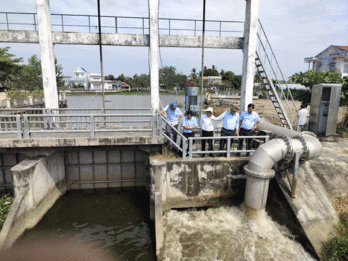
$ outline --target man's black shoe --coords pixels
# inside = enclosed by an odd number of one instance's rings
[[[215,157],[215,155],[213,154],[209,154],[210,157]]]
[[[201,158],[204,158],[206,156],[203,154],[202,153]]]

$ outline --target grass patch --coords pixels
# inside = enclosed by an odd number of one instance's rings
[[[343,150],[343,154],[348,154],[348,150]]]
[[[8,193],[0,192],[0,229],[2,228],[8,214],[10,210],[10,208],[13,202],[14,198],[12,193]]]
[[[348,138],[348,128],[345,128],[343,122],[339,122],[337,125],[337,132],[341,138]]]
[[[323,250],[324,256],[323,261],[348,261],[348,194],[345,196],[340,196],[336,197],[334,201],[335,209],[339,216],[339,222],[334,233],[332,238],[326,243]]]

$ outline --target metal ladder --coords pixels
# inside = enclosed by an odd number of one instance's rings
[[[255,63],[256,68],[259,73],[261,77],[261,80],[265,87],[268,95],[277,113],[281,123],[281,126],[288,128],[292,130],[296,115],[297,108],[290,90],[287,84],[283,74],[280,68],[277,60],[261,23],[259,19],[259,28],[260,30],[257,35],[259,48],[256,52]],[[283,90],[281,82],[286,86],[287,93],[285,94]],[[288,109],[291,118],[290,120],[288,116],[285,109]],[[278,92],[273,81],[278,85],[279,90]],[[288,100],[292,101],[292,105],[291,107]],[[282,101],[283,99],[285,101],[285,108]]]
[[[259,56],[259,53],[256,51],[255,65],[257,69],[260,74],[262,81],[265,86],[268,95],[270,99],[271,100],[280,120],[282,126],[288,128],[292,130],[292,125],[284,109],[280,98],[273,83],[269,78],[262,64],[262,62]]]

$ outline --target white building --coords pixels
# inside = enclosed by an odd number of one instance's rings
[[[84,68],[80,67],[78,67],[74,72],[72,77],[69,79],[68,80],[68,84],[77,85],[75,86],[82,85],[83,85],[85,90],[89,89],[90,85],[89,86],[90,81],[89,78],[89,74]]]
[[[309,64],[309,70],[312,62],[312,71],[325,72],[335,68],[339,70],[341,74],[341,77],[348,76],[348,46],[341,46],[331,45],[323,51],[317,55],[313,57],[304,58],[304,62]]]
[[[209,83],[207,84],[216,84],[220,85],[221,83],[221,78],[223,77],[219,76],[204,76],[203,79]]]
[[[101,74],[95,73],[91,73],[89,74],[90,80],[90,90],[99,90],[101,91],[102,89]],[[116,80],[117,81],[107,80],[104,79],[104,90],[107,90],[120,89],[120,87],[116,85],[120,85],[120,81]]]

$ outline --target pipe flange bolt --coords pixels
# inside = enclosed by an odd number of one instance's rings
[[[285,141],[285,142],[287,146],[287,151],[285,156],[283,160],[282,159],[282,163],[287,164],[291,162],[294,156],[293,146],[292,143],[292,139],[287,135],[283,135],[278,137],[279,138]]]
[[[298,139],[302,144],[303,148],[303,152],[301,157],[299,161],[300,164],[304,164],[308,159],[309,155],[309,148],[306,140],[303,135],[298,135],[294,137],[294,139]]]
[[[308,131],[303,131],[299,134],[302,135],[300,136],[307,135],[317,138],[317,135],[312,132]]]
[[[271,168],[269,172],[259,172],[253,171],[249,169],[248,170],[248,165],[245,165],[244,167],[244,171],[247,175],[258,178],[265,179],[269,179],[274,177],[275,175],[275,171],[272,169]]]

